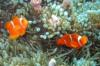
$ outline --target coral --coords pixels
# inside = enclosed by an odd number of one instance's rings
[[[42,0],[31,0],[31,2],[30,2],[33,8],[34,15],[38,17],[40,15],[42,8],[41,4]]]
[[[52,15],[50,19],[47,21],[51,24],[50,25],[54,27],[54,29],[61,24],[60,20],[57,16],[53,15]]]
[[[16,66],[22,66],[20,65],[27,66],[37,66],[38,65],[47,66],[47,61],[48,59],[44,53],[40,50],[42,48],[37,49],[40,51],[33,52],[35,51],[31,51],[31,49],[30,49],[28,44],[26,48],[24,44],[24,46],[20,44],[18,44],[16,50],[15,51],[20,53],[17,53],[17,55],[13,57],[11,56],[15,53],[13,53],[14,47],[14,45],[10,44],[7,42],[9,40],[6,40],[6,42],[5,44],[3,40],[0,40],[0,50],[2,53],[2,58],[0,55],[0,60],[1,58],[0,63],[1,61],[0,65],[5,65],[3,66],[7,65]],[[9,52],[7,51],[12,50]],[[3,44],[1,44],[2,41]],[[20,50],[21,52],[22,53],[19,52]]]
[[[56,66],[82,66],[100,66],[100,24],[100,0],[94,0],[96,1],[90,0],[72,0],[69,2],[67,2],[71,0],[41,0],[43,1],[38,0],[0,0],[0,19],[3,23],[12,19],[10,18],[14,15],[20,16],[21,15],[25,16],[29,21],[29,25],[25,35],[17,40],[15,41],[9,41],[7,38],[7,32],[3,29],[4,33],[3,31],[2,36],[0,36],[0,66],[48,66],[50,59],[54,58],[56,61]],[[85,34],[89,38],[86,46],[85,46],[80,49],[73,49],[67,48],[64,46],[58,47],[55,42],[57,39],[65,33],[74,33],[76,32],[81,35]],[[37,5],[36,1],[40,2],[38,6],[39,6],[40,9],[36,8],[33,6],[33,3]],[[39,15],[37,14],[35,15],[35,11],[34,13],[35,8],[37,12],[39,9]],[[37,19],[33,17],[38,15],[40,17]],[[65,5],[65,8],[62,7],[62,3],[64,7]],[[71,8],[69,7],[66,6],[71,6]],[[71,9],[71,14],[70,12]]]
[[[28,17],[29,14],[28,13],[31,7],[29,3],[27,3],[22,0],[20,0],[22,1],[18,0],[14,1],[16,0],[13,0],[9,1],[2,1],[2,3],[0,3],[1,7],[0,8],[0,16],[1,14],[0,19],[5,22],[5,19],[8,20],[12,19],[9,17],[12,17],[14,15],[22,15],[26,16],[27,15]],[[4,6],[3,7],[3,5],[4,5]],[[12,5],[13,5],[13,6],[12,7]],[[9,7],[9,8],[8,9],[8,7]]]
[[[61,7],[61,5],[58,5],[56,4],[51,3],[47,5],[50,7],[44,7],[41,15],[41,19],[44,24],[43,25],[44,28],[48,29],[48,31],[50,35],[48,36],[51,37],[52,35],[52,38],[54,34],[55,36],[57,32],[58,33],[60,31],[64,32],[62,31],[66,30],[70,30],[71,26],[70,25],[69,18],[71,17],[68,17],[68,12]],[[52,34],[51,35],[51,33],[52,33]]]
[[[56,60],[52,58],[49,62],[48,65],[49,66],[56,66]]]
[[[88,13],[89,21],[93,23],[91,24],[95,24],[98,23],[99,25],[100,21],[100,9],[96,10],[89,10]]]
[[[51,58],[52,57],[48,57],[48,52],[43,52],[43,51],[40,45],[36,46],[32,46],[34,45],[34,43],[31,47],[34,47],[32,48],[31,49],[29,44],[25,43],[23,42],[25,41],[21,41],[21,43],[18,43],[18,41],[16,41],[17,45],[15,45],[15,41],[13,44],[13,42],[9,42],[6,38],[6,41],[5,41],[1,39],[0,40],[0,53],[1,51],[0,56],[1,54],[0,59],[0,65],[3,66],[7,65],[12,66],[22,66],[20,65],[27,66],[39,66],[37,65],[42,66],[47,66],[49,62],[49,61]],[[57,65],[60,66],[61,65],[65,66],[67,65],[63,63],[62,59],[58,59],[60,58],[56,59],[57,61]]]
[[[82,27],[83,26],[85,28],[87,28],[89,23],[88,22],[89,18],[88,20],[88,14],[86,13],[82,13],[78,15],[77,18],[79,25],[80,23]]]
[[[96,62],[89,59],[85,60],[87,59],[82,58],[81,57],[78,61],[75,57],[73,61],[73,66],[96,66]]]
[[[63,0],[62,5],[63,8],[66,9],[71,9],[72,8],[72,4],[71,0]]]
[[[85,2],[84,0],[82,3],[81,0],[77,0],[75,1],[73,0],[72,2],[73,2],[73,5],[76,7],[73,7],[73,14],[72,15],[75,14],[76,17],[78,18],[75,18],[75,20],[74,21],[76,21],[76,23],[75,24],[79,23],[80,26],[80,25],[82,30],[87,30],[92,28],[93,23],[92,23],[93,22],[93,19],[95,19],[95,17],[97,17],[97,16],[92,15],[95,14],[94,12],[92,13],[91,12],[89,13],[89,11],[95,11],[95,10],[98,10],[100,7],[99,7],[99,4],[100,2],[99,1],[93,2],[91,3],[91,2]],[[95,26],[97,26],[99,28],[98,26],[100,25],[97,25],[97,24]],[[80,5],[78,5],[79,3]],[[92,19],[92,18],[94,18]],[[95,20],[95,21],[97,21]],[[95,5],[95,6],[94,6]],[[99,15],[99,14],[98,14]],[[99,18],[99,17],[98,17]],[[97,18],[96,19],[97,19]],[[95,22],[96,23],[96,22]],[[99,23],[99,22],[98,22]],[[80,29],[79,29],[80,30]]]

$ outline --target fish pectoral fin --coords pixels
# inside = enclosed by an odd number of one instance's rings
[[[15,40],[20,36],[18,35],[10,35],[9,38],[11,40]]]
[[[73,41],[70,43],[72,48],[78,48],[78,43],[74,41]]]

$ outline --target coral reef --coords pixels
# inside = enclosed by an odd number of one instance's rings
[[[52,38],[53,36],[53,34],[55,35],[59,34],[60,31],[63,32],[67,30],[70,30],[71,29],[70,22],[71,24],[70,19],[72,17],[68,17],[68,12],[61,7],[61,5],[58,5],[54,3],[55,4],[51,3],[47,5],[50,7],[47,7],[47,6],[43,8],[42,13],[40,19],[41,19],[43,23],[43,27],[47,29],[50,35],[48,36],[52,36],[52,37],[49,38]],[[52,35],[51,35],[51,34],[52,34]]]
[[[56,61],[55,64],[57,66],[100,66],[100,0],[57,0],[14,0],[0,0],[0,20],[2,27],[0,29],[1,32],[0,37],[0,66],[48,66],[52,58]],[[19,16],[23,15],[28,21],[29,25],[26,31],[26,34],[17,39],[16,41],[8,40],[8,34],[3,25],[8,21],[12,19],[10,18],[15,15],[18,16]],[[65,33],[69,34],[76,33],[80,35],[85,35],[88,37],[88,41],[86,45],[83,47],[79,49],[69,48],[65,46],[57,46],[57,42],[56,44],[57,39],[65,34]],[[36,7],[39,6],[39,8]],[[35,7],[34,5],[35,3]]]

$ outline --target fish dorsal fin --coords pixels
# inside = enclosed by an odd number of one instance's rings
[[[22,21],[23,20],[23,16],[21,16],[20,19],[20,23],[21,27],[25,28],[24,27]]]
[[[82,45],[80,41],[82,37],[80,36],[79,35],[77,41],[78,39],[78,43],[81,47]]]
[[[22,25],[22,18],[23,20],[22,15],[20,19],[19,17],[20,23],[21,27]]]
[[[71,42],[73,41],[72,37],[69,33],[69,35]]]
[[[15,26],[13,22],[14,21],[10,21],[10,22],[13,27],[14,29],[15,27]]]

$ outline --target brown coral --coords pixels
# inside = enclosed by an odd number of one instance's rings
[[[63,0],[62,5],[63,8],[66,9],[71,9],[72,5],[72,4],[71,0]]]
[[[42,9],[41,4],[42,0],[31,0],[31,2],[30,2],[33,8],[34,14],[35,16],[39,16],[41,12]]]

